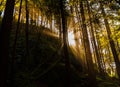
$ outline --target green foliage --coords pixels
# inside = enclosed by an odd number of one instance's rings
[[[100,81],[99,87],[119,87],[119,83],[116,78],[115,80],[111,78],[106,79],[102,79],[98,78],[98,81]]]

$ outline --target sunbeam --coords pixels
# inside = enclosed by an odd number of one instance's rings
[[[75,44],[74,36],[73,32],[69,32],[68,34],[68,38],[69,44],[70,45],[74,46]]]

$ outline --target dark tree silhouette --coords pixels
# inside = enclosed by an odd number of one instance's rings
[[[29,32],[28,34],[29,26],[29,15],[28,4],[28,0],[25,0],[25,4],[26,14],[26,24],[25,28],[26,28],[25,32],[26,40],[26,66],[28,66],[28,62],[29,58],[28,60],[29,56],[29,42],[28,44],[29,36]]]
[[[13,12],[15,3],[15,0],[7,0],[6,2],[6,6],[3,19],[2,18],[2,22],[0,32],[0,87],[6,87],[7,81],[6,83],[7,79],[7,75],[8,67],[9,53],[9,41],[10,31],[12,27],[13,16]]]
[[[67,18],[66,20],[67,17],[65,13],[65,4],[64,0],[60,0],[61,13],[62,23],[63,37],[63,41],[64,47],[63,45],[64,53],[65,64],[66,72],[66,87],[70,87],[70,63],[69,58],[68,47],[67,34]]]

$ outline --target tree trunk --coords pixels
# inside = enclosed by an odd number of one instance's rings
[[[7,85],[6,86],[7,82],[7,78],[8,68],[9,52],[9,41],[10,31],[12,28],[13,14],[15,2],[15,0],[7,0],[4,14],[4,18],[3,16],[0,32],[0,42],[1,40],[0,45],[0,71],[1,69],[0,74],[0,87],[6,87]]]
[[[50,29],[53,33],[52,22],[52,13],[50,16]]]
[[[68,43],[67,39],[68,41],[67,36],[67,17],[66,19],[67,16],[65,14],[65,4],[64,6],[65,2],[64,4],[63,0],[60,0],[61,14],[62,22],[63,36],[63,43],[64,47],[63,45],[64,55],[65,62],[66,74],[66,82],[65,86],[68,87],[70,87],[70,63],[69,58],[68,47]]]
[[[111,47],[107,46],[108,54],[109,55],[109,59],[108,63],[110,67],[112,72],[114,72],[114,69],[112,65],[110,64],[112,64],[112,60],[110,48]]]
[[[80,55],[81,58],[83,70],[83,72],[86,72],[87,68],[86,59],[84,58],[85,56],[84,50],[83,37],[81,27],[81,19],[80,18],[82,17],[80,17],[78,9],[77,4],[75,6],[75,10],[78,21],[79,25],[79,34],[80,32],[79,37],[81,40],[81,41],[79,45],[80,45],[80,47],[81,57]],[[82,50],[82,51],[81,52],[81,50]]]
[[[62,40],[62,31],[61,20],[61,15],[59,18],[59,26],[58,24],[59,28],[59,39]]]
[[[41,13],[41,24],[40,24],[42,27],[43,23],[43,15]]]
[[[15,36],[13,47],[13,52],[12,56],[13,60],[15,59],[16,49],[17,41],[19,30],[20,20],[21,12],[22,4],[22,0],[20,0],[20,4],[19,13],[17,25]],[[13,62],[14,64],[14,61]]]
[[[96,76],[93,63],[92,59],[92,55],[90,49],[90,45],[88,37],[87,28],[85,22],[85,16],[84,12],[83,3],[84,2],[80,1],[80,8],[82,23],[82,27],[83,37],[85,49],[86,58],[88,69],[88,75],[89,81],[89,85],[93,87],[97,87],[96,78]]]
[[[91,36],[93,44],[93,45],[95,49],[96,59],[97,57],[98,68],[100,73],[104,78],[104,70],[102,68],[101,64],[102,64],[100,60],[101,60],[99,55],[97,46],[95,41],[95,37],[93,27],[91,15],[90,6],[88,0],[86,0],[87,4],[88,13],[90,25],[90,32],[91,30],[90,34],[91,32]]]
[[[29,17],[28,4],[28,0],[25,0],[25,4],[26,8],[25,6],[26,10],[26,27],[25,25],[26,29],[25,33],[26,39],[26,66],[28,66],[28,64],[29,58],[28,60],[29,56],[29,43],[28,42],[29,38],[28,34],[29,26]]]
[[[101,44],[99,34],[96,29],[100,26],[96,26],[99,25],[99,24],[93,26],[95,27],[95,31],[96,37],[95,35],[96,39],[97,45],[99,57],[100,57],[100,61],[103,72],[105,74],[104,66],[103,61],[103,57]],[[102,33],[101,31],[100,33]]]
[[[108,37],[110,45],[114,59],[116,66],[117,73],[120,80],[120,61],[115,47],[115,44],[112,38],[111,39],[111,34],[110,27],[108,21],[106,17],[106,15],[103,5],[101,1],[99,1],[100,5],[100,6],[104,20],[105,25]]]
[[[14,70],[15,58],[16,52],[17,40],[19,31],[20,19],[21,12],[22,4],[22,0],[20,0],[20,4],[19,13],[18,19],[17,26],[15,34],[15,37],[13,47],[12,59],[11,66],[11,72],[10,81],[11,79],[10,85],[14,87],[13,85],[14,83],[13,79],[14,81]]]

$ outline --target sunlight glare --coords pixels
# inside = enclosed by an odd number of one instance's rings
[[[68,37],[69,45],[70,45],[74,46],[75,44],[74,36],[73,32],[68,32]]]

